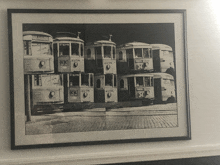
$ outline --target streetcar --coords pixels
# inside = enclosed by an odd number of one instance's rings
[[[81,39],[79,37],[80,32],[78,32],[78,36],[77,37],[73,37],[71,33],[65,33],[59,32],[61,33],[57,33],[57,35],[54,40],[53,47],[54,51],[55,65],[56,70],[55,71],[59,73],[63,73],[80,72],[84,72],[84,41]]]
[[[155,97],[154,92],[154,76],[150,73],[140,73],[138,74],[134,74],[122,75],[118,77],[118,99],[120,102],[123,101],[127,101],[142,100],[147,102],[152,103]]]
[[[111,41],[111,34],[109,40],[101,40],[86,44],[85,49],[85,71],[89,73],[89,72],[103,74],[115,74],[117,73],[116,66],[116,45],[115,43]]]
[[[117,89],[117,78],[116,74],[106,74],[104,75],[95,75],[95,84],[94,91],[95,97],[94,101],[97,103],[117,102],[118,102]]]
[[[172,75],[165,73],[153,73],[154,79],[154,88],[155,98],[154,103],[172,103],[176,102],[176,97],[175,82],[174,77]]]
[[[30,86],[31,92],[30,90],[32,101],[32,105],[43,105],[60,104],[64,103],[64,92],[63,79],[63,75],[61,74],[36,74],[32,75],[27,75],[31,77]]]
[[[174,65],[174,60],[173,51],[171,47],[167,45],[163,44],[151,44],[153,51],[153,62],[154,72],[161,72],[170,74],[174,76],[175,76]]]
[[[152,46],[149,44],[141,42],[130,42],[117,47],[117,72],[120,74],[131,74],[135,73],[152,72],[154,71],[153,64],[152,50]]]
[[[73,74],[72,73],[64,75],[67,76],[67,83],[65,86],[65,91],[67,98],[65,97],[65,101],[69,103],[90,102],[94,102],[94,74],[92,73],[83,73]]]
[[[24,31],[23,34],[23,45],[24,69],[24,74],[31,74],[50,73],[54,73],[54,58],[52,50],[53,50],[52,47],[53,39],[51,35],[43,32],[35,31]]]

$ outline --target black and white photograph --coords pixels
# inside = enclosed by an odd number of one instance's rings
[[[190,139],[188,99],[187,90],[187,78],[185,26],[184,17],[185,11],[171,10],[154,12],[150,11],[139,11],[134,12],[128,11],[101,11],[97,12],[91,11],[62,12],[38,11],[31,11],[30,15],[24,10],[18,10],[24,15],[17,15],[21,19],[16,19],[16,14],[8,21],[11,25],[11,58],[13,62],[13,80],[12,89],[15,93],[13,97],[13,105],[20,104],[12,108],[13,130],[14,141],[12,143],[14,149],[37,146],[43,146],[61,144],[68,144],[107,143],[137,141],[167,140],[182,139]]]

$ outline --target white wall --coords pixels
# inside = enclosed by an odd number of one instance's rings
[[[184,158],[188,157],[203,156],[220,155],[220,85],[220,79],[218,75],[220,68],[220,11],[218,14],[218,4],[214,4],[215,0],[156,0],[152,1],[140,0],[135,1],[133,0],[77,0],[64,0],[60,1],[56,0],[0,0],[0,85],[0,164],[44,164],[49,165],[68,164],[90,164],[123,162],[152,160],[161,159]],[[10,115],[9,72],[8,38],[7,27],[7,8],[46,9],[187,9],[187,32],[189,81],[190,95],[192,140],[186,141],[147,142],[143,143],[117,144],[86,146],[76,146],[53,148],[17,150],[15,151],[10,150]]]

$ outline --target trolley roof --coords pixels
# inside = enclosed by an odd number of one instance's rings
[[[137,74],[134,74],[124,75],[120,77],[127,77],[125,78],[130,77],[144,77],[148,76],[149,77],[160,78],[169,79],[173,80],[174,79],[172,75],[165,73],[141,73]]]
[[[153,49],[157,49],[166,50],[172,51],[172,49],[169,45],[163,44],[151,44]]]
[[[148,76],[153,77],[153,74],[151,73],[141,73],[137,74],[132,74],[120,76],[123,77],[144,77]]]
[[[86,46],[90,46],[95,45],[106,44],[115,45],[117,44],[113,42],[108,40],[98,40],[100,41],[91,42],[86,44]]]
[[[173,76],[167,73],[152,73],[154,76],[154,78],[160,78],[169,79],[173,80],[175,78]]]
[[[124,46],[124,48],[129,47],[138,47],[142,46],[143,47],[150,47],[151,45],[147,43],[139,42],[133,41],[135,42],[131,42],[120,45],[119,48],[123,48]]]
[[[50,34],[38,31],[24,31],[23,34],[23,36],[28,35],[40,35],[45,36],[52,37]]]
[[[84,44],[84,41],[82,39],[73,37],[57,37],[53,40],[56,41],[72,41],[83,42]]]

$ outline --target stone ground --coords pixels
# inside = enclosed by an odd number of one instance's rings
[[[176,103],[172,103],[174,104],[159,105],[143,107],[128,108],[112,109],[109,111],[105,111],[101,109],[78,112],[59,112],[51,114],[38,115],[30,117],[32,121],[26,122],[26,135],[41,134],[61,133],[74,132],[81,132],[111,130],[141,129],[164,128],[170,128],[178,126],[178,119]]]

